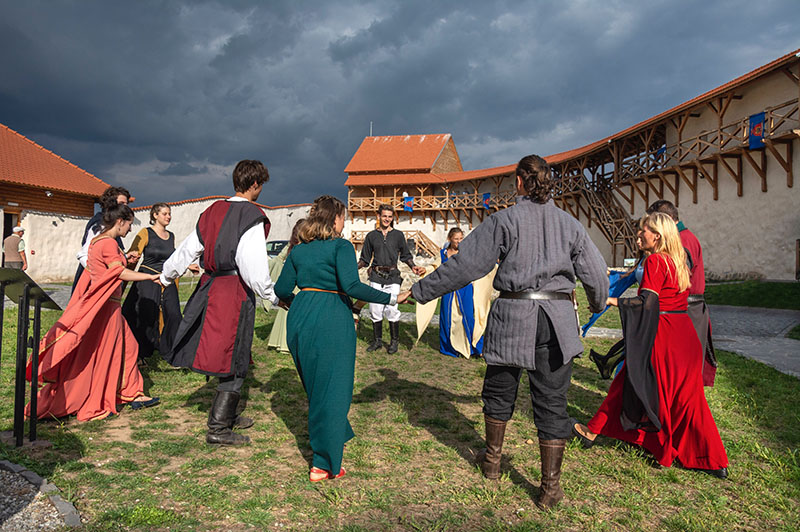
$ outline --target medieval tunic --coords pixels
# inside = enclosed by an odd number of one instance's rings
[[[715,470],[728,466],[726,453],[704,394],[701,371],[700,343],[686,314],[688,292],[678,292],[674,263],[665,254],[653,254],[647,257],[638,298],[619,298],[626,350],[626,363],[612,383],[606,398],[588,425],[591,431],[641,446],[650,451],[661,465],[668,467],[677,458],[684,467]]]
[[[249,365],[255,315],[255,295],[277,304],[268,270],[268,259],[266,251],[266,236],[269,230],[269,223],[262,209],[244,198],[234,197],[215,202],[202,213],[195,229],[164,264],[161,281],[168,284],[183,273],[189,265],[199,258],[204,272],[194,292],[187,303],[168,361],[176,367],[188,367],[200,373],[222,377],[245,378]]]
[[[705,286],[704,267],[702,249],[698,239],[682,222],[678,222],[679,235],[683,246],[691,257],[691,262],[688,312],[701,343],[703,362],[702,368],[703,382],[704,386],[714,386],[717,364],[712,341],[710,316],[708,307],[703,297]]]
[[[566,393],[570,382],[573,358],[584,351],[578,335],[578,322],[570,296],[578,277],[582,280],[591,308],[600,311],[605,304],[608,285],[605,262],[579,221],[556,207],[553,201],[541,205],[523,196],[514,206],[491,215],[461,242],[459,253],[412,287],[413,296],[421,303],[462,287],[498,266],[493,285],[495,289],[508,292],[534,291],[563,293],[567,299],[496,299],[492,306],[484,336],[483,351],[487,366],[482,395],[485,415],[500,421],[508,421],[513,414],[521,368],[526,369],[529,377],[534,418],[540,441],[566,438],[570,433]]]
[[[291,305],[287,319],[287,342],[309,401],[309,415],[308,424],[310,443],[313,453],[313,466],[336,474],[340,471],[344,444],[355,435],[347,418],[353,391],[355,359],[356,335],[349,297],[388,305],[394,299],[390,294],[376,290],[360,282],[353,247],[349,241],[340,238],[328,240],[317,240],[294,246],[285,261],[282,272],[275,287],[276,294],[283,300],[291,300],[295,287],[301,288]]]
[[[473,334],[476,324],[474,308],[474,290],[472,282],[459,289],[441,296],[441,302],[439,323],[440,335],[440,353],[454,357],[461,357],[480,356],[483,349],[483,337],[473,344]],[[461,330],[457,332],[461,334],[466,338],[469,348],[469,352],[461,353],[453,342],[453,334],[458,326]],[[446,263],[448,259],[447,250],[443,248],[440,252],[441,264]],[[459,316],[461,320],[455,319]]]
[[[410,267],[414,268],[414,262],[402,231],[391,228],[385,235],[378,229],[369,232],[365,238],[359,262],[361,266],[369,266],[368,275],[371,287],[397,296],[400,290],[402,279],[397,264],[398,258]],[[385,317],[391,322],[398,322],[400,318],[400,312],[397,305],[381,305],[372,303],[370,307],[371,318],[373,322],[379,322]]]
[[[171,284],[163,288],[150,281],[139,281],[133,283],[122,307],[122,311],[136,338],[139,345],[139,358],[151,356],[156,348],[163,354],[169,353],[181,319],[180,307],[177,284]],[[136,236],[129,251],[137,251],[142,257],[139,271],[149,274],[161,273],[165,260],[175,251],[174,234],[168,231],[168,239],[163,239],[150,227],[142,229]]]
[[[608,291],[606,263],[580,223],[571,216],[556,207],[554,203],[538,204],[525,197],[514,206],[491,215],[461,242],[458,253],[412,287],[413,297],[421,304],[460,288],[488,273],[499,263],[493,286],[496,290],[517,292],[529,289],[570,294],[575,287],[577,278],[582,280],[590,306],[598,311],[604,308]],[[564,364],[584,350],[578,334],[578,322],[571,300],[531,300],[497,299],[492,305],[484,338],[484,358],[488,364],[534,369],[535,363],[531,346],[536,344],[538,309],[542,308],[554,327]]]
[[[92,242],[89,248],[86,272],[81,277],[63,314],[42,340],[40,348],[39,377],[46,384],[38,392],[37,418],[60,417],[76,414],[79,421],[100,419],[117,413],[117,405],[131,401],[143,394],[143,379],[136,365],[138,349],[136,341],[121,313],[120,302],[122,292],[120,276],[126,265],[125,257],[114,238],[101,236]],[[30,380],[32,368],[29,363],[26,374]]]

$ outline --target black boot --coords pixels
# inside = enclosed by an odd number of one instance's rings
[[[493,480],[500,478],[500,466],[502,453],[502,449],[507,422],[498,420],[484,415],[485,422],[486,448],[478,453],[477,460],[485,477]]]
[[[382,339],[382,320],[377,322],[373,321],[373,340],[366,349],[367,352],[371,352],[381,348],[385,345]]]
[[[390,336],[390,343],[387,348],[387,354],[393,354],[398,351],[399,343],[399,321],[397,322],[389,322]]]
[[[566,442],[565,438],[556,440],[540,440],[540,453],[542,478],[541,483],[540,492],[535,502],[540,509],[551,509],[564,497],[564,493],[560,486],[561,469]]]
[[[209,411],[208,428],[206,439],[207,443],[211,444],[226,445],[242,445],[250,442],[249,437],[236,433],[231,430],[237,418],[236,411],[239,399],[239,393],[218,390],[213,401]]]

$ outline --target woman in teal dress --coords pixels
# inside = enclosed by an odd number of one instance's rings
[[[275,287],[276,296],[285,301],[293,300],[287,318],[287,343],[309,401],[308,429],[313,456],[310,478],[311,482],[344,476],[345,470],[341,467],[344,444],[355,435],[347,418],[353,394],[356,336],[350,298],[383,304],[394,304],[395,296],[374,289],[360,282],[354,248],[349,241],[341,238],[345,213],[344,203],[331,196],[322,196],[315,201],[307,219],[298,232],[300,243],[292,248]],[[396,298],[401,303],[408,297],[409,292],[403,292]],[[294,287],[301,289],[297,295],[293,296]]]

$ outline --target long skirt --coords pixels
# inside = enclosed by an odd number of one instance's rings
[[[697,469],[719,469],[728,465],[728,459],[716,425],[705,397],[702,379],[702,359],[699,355],[701,349],[699,341],[688,316],[684,314],[661,315],[652,353],[652,362],[658,383],[659,413],[662,429],[656,433],[639,430],[624,431],[620,419],[623,385],[627,372],[624,366],[612,383],[607,396],[587,427],[593,432],[641,446],[650,452],[662,466],[669,467],[677,457],[683,467]]]
[[[181,313],[177,287],[174,283],[162,289],[159,285],[150,281],[141,281],[133,283],[122,307],[122,311],[139,345],[139,359],[151,356],[156,348],[163,356],[171,352],[177,329],[181,321]]]
[[[312,466],[337,474],[341,468],[344,444],[355,436],[348,419],[353,392],[356,337],[352,312],[338,295],[324,292],[301,291],[294,300],[287,316],[287,343],[308,398],[309,407],[308,426],[310,443],[313,453]]]

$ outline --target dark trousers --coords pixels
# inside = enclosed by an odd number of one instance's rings
[[[227,377],[219,377],[219,384],[217,388],[218,391],[231,392],[239,393],[243,385],[245,379],[242,377],[231,376]]]
[[[527,370],[530,388],[534,422],[537,427],[539,440],[547,440],[568,438],[571,434],[571,427],[567,413],[567,390],[570,383],[572,368],[572,359],[565,364],[552,323],[540,307],[538,316],[537,335],[535,350],[535,370]],[[503,366],[489,365],[486,372],[482,394],[484,405],[483,412],[490,417],[502,421],[508,421],[513,415],[522,368]]]

